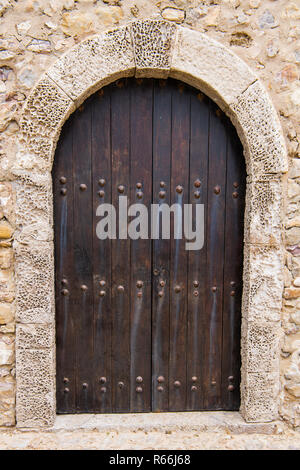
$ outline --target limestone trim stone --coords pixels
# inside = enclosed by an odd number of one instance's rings
[[[16,162],[14,169],[17,206],[15,243],[17,341],[16,345],[17,425],[21,427],[52,426],[56,415],[55,392],[55,322],[52,194],[51,173],[54,152],[62,126],[69,116],[89,95],[113,81],[128,76],[165,78],[173,77],[192,85],[208,95],[229,115],[237,129],[243,144],[248,176],[245,221],[244,289],[243,293],[241,414],[247,422],[271,421],[277,418],[278,407],[280,316],[283,285],[283,258],[281,250],[282,224],[281,206],[282,202],[281,176],[287,171],[287,154],[278,117],[266,91],[248,66],[227,48],[203,34],[165,21],[147,20],[132,23],[89,38],[74,47],[54,63],[32,90],[23,110],[17,147]]]

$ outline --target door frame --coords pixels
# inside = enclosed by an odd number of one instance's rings
[[[132,22],[125,26],[86,39],[71,49],[54,63],[33,88],[23,108],[17,142],[14,168],[16,199],[16,231],[14,244],[15,262],[17,338],[16,343],[16,401],[17,427],[53,426],[56,414],[55,391],[55,324],[52,185],[51,172],[55,149],[63,124],[74,110],[90,95],[104,86],[123,77],[175,78],[195,87],[215,101],[230,118],[236,128],[243,145],[247,171],[247,184],[245,218],[241,353],[242,359],[241,382],[241,414],[247,422],[267,422],[278,418],[279,390],[279,344],[281,337],[281,315],[283,284],[282,216],[281,212],[283,175],[288,169],[286,148],[278,116],[262,84],[247,65],[227,48],[202,33],[164,21],[147,20]]]

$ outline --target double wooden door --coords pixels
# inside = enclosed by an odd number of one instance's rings
[[[64,127],[58,144],[53,171],[55,230],[57,349],[57,409],[59,413],[209,410],[236,410],[239,406],[240,358],[240,313],[241,307],[245,171],[241,144],[232,125],[217,106],[197,90],[174,80],[124,79],[104,88],[92,96],[73,114]],[[205,222],[204,247],[200,250],[186,251],[185,240],[174,239],[174,227],[171,223],[171,239],[98,239],[96,229],[99,218],[96,214],[99,204],[112,203],[117,208],[119,195],[128,196],[128,203],[159,204],[204,204]]]

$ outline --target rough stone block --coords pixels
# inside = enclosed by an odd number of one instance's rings
[[[45,426],[53,424],[55,413],[55,371],[54,350],[51,348],[42,350],[41,349],[35,350],[20,349],[17,351],[16,364],[16,369],[18,381],[16,409],[17,415],[17,426],[22,427]]]
[[[205,35],[195,31],[178,26],[177,38],[172,57],[171,71],[170,76],[187,82],[198,89],[201,85],[201,91],[209,96],[223,109],[231,103],[235,101],[240,94],[252,83],[257,79],[251,70],[246,64],[227,48]]]
[[[0,306],[0,325],[4,325],[9,323],[13,321],[14,319],[14,306],[11,304],[5,303],[1,303]]]
[[[25,245],[15,244],[16,272],[16,317],[18,322],[25,323],[52,323],[54,316],[54,274],[53,269],[54,265],[53,254],[53,243],[37,243],[34,245]]]
[[[22,349],[39,349],[50,348],[54,346],[55,342],[55,330],[53,324],[46,324],[48,325],[40,324],[17,324],[16,333],[16,347]]]
[[[20,125],[20,134],[19,138],[20,148],[20,152],[27,154],[34,160],[34,154],[39,158],[44,158],[47,162],[51,162],[52,153],[54,149],[53,145],[58,137],[60,129],[66,119],[75,109],[73,101],[65,94],[63,90],[54,83],[49,77],[44,75],[29,96],[22,114]]]
[[[47,73],[78,105],[88,96],[98,89],[119,78],[126,76],[133,76],[135,67],[134,60],[134,56],[129,27],[125,27],[110,31],[83,41],[62,57],[51,67]]]
[[[252,181],[247,184],[246,198],[245,223],[245,243],[278,246],[282,245],[282,225],[281,221],[282,201],[282,184],[280,180],[269,181]]]
[[[242,308],[244,319],[250,322],[253,321],[260,323],[264,323],[270,321],[277,322],[280,318],[280,313],[282,305],[283,281],[283,257],[280,248],[264,246],[246,245],[244,247],[243,293]]]
[[[170,23],[165,21],[160,21],[149,20],[145,21],[137,21],[132,23],[131,27],[133,38],[135,55],[136,75],[138,77],[167,78],[170,70],[172,49],[175,39],[176,29],[176,25]]]
[[[15,355],[14,354],[15,347],[14,342],[14,338],[10,336],[4,335],[0,335],[0,366],[13,364]]]
[[[242,399],[241,414],[247,422],[267,422],[272,421],[278,418],[278,407],[279,385],[279,373],[273,373],[260,372],[256,373],[247,373],[242,379],[241,389]]]
[[[244,147],[247,164],[247,173],[259,180],[260,175],[271,174],[278,174],[286,172],[288,169],[287,152],[279,120],[276,111],[263,86],[258,80],[251,85],[241,94],[237,98],[232,104],[230,113],[233,121],[237,128]]]

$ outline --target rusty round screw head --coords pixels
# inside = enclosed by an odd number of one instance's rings
[[[230,293],[230,297],[231,295],[232,297],[235,296],[235,292],[233,289]]]
[[[99,382],[103,384],[106,383],[107,380],[106,377],[101,377],[99,380]]]
[[[230,384],[227,388],[229,392],[230,390],[230,392],[234,391],[235,388],[234,385]]]
[[[66,188],[62,188],[60,191],[61,195],[63,195],[63,196],[67,194],[67,189]]]
[[[177,287],[176,285],[174,289],[175,293],[179,293],[181,290],[181,288],[178,284]]]
[[[100,297],[104,297],[106,293],[104,290],[101,290],[99,293]]]
[[[159,291],[158,294],[159,297],[163,297],[164,294],[163,291]]]
[[[162,376],[160,376],[157,378],[157,382],[159,383],[163,383],[165,380],[166,379]]]
[[[174,380],[174,386],[177,388],[179,388],[181,385],[180,381],[176,380],[175,382]]]
[[[63,176],[60,178],[60,183],[63,184],[65,184],[67,182],[67,178]]]
[[[230,381],[233,381],[234,379],[234,375],[233,377],[232,375],[228,377],[229,382]]]
[[[106,393],[107,389],[106,387],[101,387],[100,390],[101,393]]]
[[[159,284],[160,284],[161,287],[164,287],[165,285],[165,281],[163,280],[161,280]]]
[[[138,292],[137,295],[138,298],[141,298],[142,296],[142,292]]]
[[[81,287],[80,287],[83,292],[84,290],[84,292],[88,290],[88,287],[85,285],[81,285]]]
[[[180,194],[183,192],[183,187],[180,185],[179,184],[176,188],[176,192]]]
[[[61,294],[65,296],[69,295],[69,293],[68,289],[62,289]]]
[[[102,197],[100,198],[104,197],[105,193],[104,190],[100,190],[98,193],[99,197]]]
[[[118,188],[118,192],[120,193],[124,193],[125,189],[126,188],[122,185],[119,185]]]
[[[166,194],[166,192],[165,191],[161,191],[159,192],[159,196],[161,199],[165,198]]]
[[[234,197],[232,198],[238,198],[238,192],[234,191],[236,192],[233,192],[232,196]]]
[[[220,194],[221,190],[220,185],[219,187],[218,185],[214,187],[214,192],[216,195]]]
[[[87,389],[88,388],[88,384],[87,383],[83,383],[82,386],[83,389]]]
[[[65,384],[69,383],[69,379],[65,377],[63,380],[63,381]]]
[[[196,280],[194,281],[193,282],[194,287],[198,287],[199,285],[199,281]]]
[[[231,281],[230,284],[232,287],[236,285],[235,281]]]
[[[101,187],[105,186],[106,182],[107,181],[103,178],[100,178],[98,182]]]
[[[61,284],[64,285],[68,285],[68,283],[67,279],[63,278],[65,279],[62,279]]]
[[[124,286],[120,285],[117,287],[117,290],[120,292],[124,292],[125,288],[124,290]]]
[[[143,286],[143,281],[139,280],[138,280],[136,284],[138,288],[142,288]]]
[[[194,193],[194,197],[197,199],[199,199],[201,195],[200,191],[195,191]]]
[[[212,292],[216,292],[217,291],[217,287],[215,286],[214,286],[211,288]]]
[[[199,293],[196,289],[193,293],[194,296],[197,297],[198,297]]]
[[[138,383],[142,383],[143,382],[143,378],[141,376],[137,376],[136,378],[136,382]]]
[[[80,184],[80,187],[79,187],[81,191],[85,191],[87,189],[87,185],[85,184]]]
[[[165,187],[165,182],[163,181],[160,182],[160,187],[163,188]]]
[[[159,273],[159,270],[155,268],[153,271],[153,273],[156,277]]]
[[[138,393],[142,393],[143,391],[142,387],[138,386],[137,388],[136,386],[136,392]]]
[[[196,181],[195,179],[194,185],[197,189],[198,188],[201,186],[201,182],[198,178]]]
[[[235,188],[238,188],[239,184],[238,182],[234,182],[233,185]]]
[[[70,389],[69,391],[69,388],[65,387],[67,388],[64,388],[64,393],[69,393]]]
[[[192,382],[196,382],[198,380],[197,376],[193,376],[192,378]]]
[[[195,392],[196,390],[197,392],[197,386],[193,385],[191,387],[191,391]]]
[[[99,284],[101,287],[105,287],[106,283],[105,280],[101,280],[100,282],[99,280]]]
[[[142,183],[140,182],[139,182],[136,184],[136,188],[139,189],[143,188],[142,187]]]
[[[161,385],[157,387],[157,391],[159,392],[163,392],[164,390],[163,385],[162,387]]]
[[[120,381],[118,383],[118,387],[121,389],[125,388],[124,387],[124,382]]]
[[[214,379],[212,382],[211,380],[211,385],[214,386],[216,385],[216,381]]]
[[[143,192],[142,191],[138,191],[136,195],[138,199],[142,199],[143,195]]]

